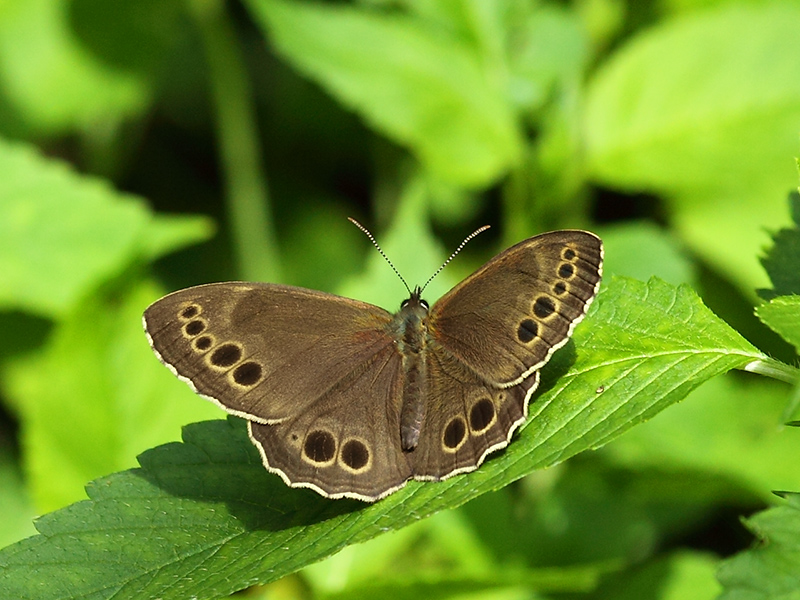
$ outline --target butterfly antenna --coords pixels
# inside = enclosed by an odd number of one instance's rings
[[[406,281],[388,257],[381,248],[370,231],[353,218],[348,216],[348,220],[360,229],[368,238],[380,254],[386,261],[405,286],[409,294],[412,293]]]
[[[490,225],[484,225],[476,230],[466,237],[451,255],[427,281],[421,288],[420,292],[424,290],[427,286],[451,261],[464,247],[465,245],[479,234],[490,228]]]

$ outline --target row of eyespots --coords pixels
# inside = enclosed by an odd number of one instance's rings
[[[564,248],[561,257],[563,261],[557,266],[555,275],[559,279],[552,285],[552,291],[555,296],[562,296],[570,289],[567,281],[575,276],[576,271],[573,263],[578,259],[578,255],[573,248]],[[539,320],[546,320],[558,310],[558,301],[550,296],[542,294],[533,301],[531,311],[534,317]],[[517,339],[524,344],[530,344],[538,335],[539,327],[537,321],[532,318],[524,318],[519,324],[517,330]]]
[[[319,429],[309,432],[303,442],[303,459],[317,467],[333,465],[336,461],[337,455],[337,441],[333,434],[323,429]],[[345,469],[355,473],[366,471],[371,467],[371,455],[366,443],[361,440],[352,438],[345,441],[338,450],[338,463]]]
[[[196,303],[182,306],[178,313],[178,319],[184,322],[182,329],[184,336],[190,340],[192,349],[199,354],[205,354],[207,363],[212,367],[225,370],[235,366],[229,376],[236,385],[247,388],[256,385],[261,379],[263,370],[261,365],[252,359],[242,362],[243,350],[241,345],[233,342],[225,342],[218,345],[213,334],[205,333],[208,327],[207,321],[202,317],[202,306]]]
[[[306,461],[318,466],[328,466],[334,464],[337,454],[337,441],[333,434],[323,429],[318,429],[308,433],[303,442],[303,456]],[[342,466],[354,472],[360,472],[370,467],[370,451],[362,440],[350,439],[344,442],[338,452],[338,459]],[[484,434],[496,421],[497,415],[494,403],[486,396],[474,403],[469,413],[469,431],[476,436]],[[464,417],[456,416],[445,427],[442,438],[443,449],[447,452],[453,453],[459,450],[466,440],[468,429]],[[503,402],[504,392],[499,392],[498,401]]]
[[[469,412],[469,430],[474,437],[484,434],[496,421],[497,415],[494,402],[488,397],[482,397],[473,404]],[[466,420],[460,415],[450,420],[443,431],[442,444],[444,451],[452,453],[458,451],[467,439],[468,430]],[[505,392],[499,392],[497,400],[502,403],[505,396]]]

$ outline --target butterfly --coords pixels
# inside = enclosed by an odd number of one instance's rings
[[[146,334],[157,357],[193,389],[228,412],[248,420],[249,436],[260,452],[264,466],[292,487],[308,487],[329,498],[349,497],[373,503],[401,488],[410,480],[440,480],[478,468],[489,453],[505,447],[526,416],[530,399],[538,385],[540,369],[567,341],[597,293],[602,275],[603,247],[597,235],[581,230],[560,230],[531,237],[500,253],[429,307],[417,286],[394,314],[367,303],[314,290],[268,283],[228,282],[196,286],[169,294],[147,307],[143,319]]]

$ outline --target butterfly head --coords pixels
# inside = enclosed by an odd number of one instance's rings
[[[400,351],[415,354],[419,353],[425,345],[425,338],[427,330],[427,321],[429,306],[427,302],[421,298],[422,289],[418,285],[407,299],[401,303],[400,309],[394,316],[390,329],[398,342]]]
[[[421,298],[422,290],[421,286],[416,286],[410,296],[410,297],[405,300],[401,303],[401,311],[407,313],[416,314],[421,317],[423,317],[427,315],[429,309],[429,305],[427,301]]]
[[[429,309],[429,304],[421,298],[421,294],[427,286],[449,263],[461,250],[469,241],[482,232],[490,228],[488,225],[482,226],[467,236],[451,255],[447,259],[422,286],[416,286],[412,292],[406,281],[388,257],[380,247],[372,234],[366,228],[353,218],[348,217],[348,220],[356,226],[365,234],[375,247],[380,254],[387,262],[409,292],[410,297],[401,303],[401,309],[398,315],[412,315],[421,320],[426,317]]]

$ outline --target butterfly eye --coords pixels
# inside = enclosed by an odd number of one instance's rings
[[[405,308],[409,305],[410,299],[405,299],[407,300],[402,301],[401,305],[401,309]]]
[[[426,311],[429,310],[430,307],[428,302],[422,299],[419,300],[420,304]]]

